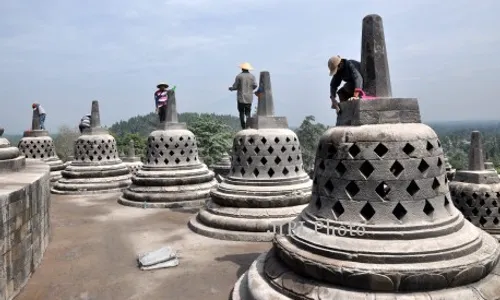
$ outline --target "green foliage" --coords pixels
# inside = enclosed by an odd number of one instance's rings
[[[127,155],[129,149],[130,141],[133,140],[134,144],[135,151],[135,155],[139,157],[144,161],[146,156],[147,144],[147,136],[143,136],[138,133],[126,133],[123,135],[118,135],[113,132],[109,132],[114,136],[117,143],[117,147],[120,154],[124,154]]]
[[[232,139],[234,132],[231,128],[219,119],[213,117],[212,115],[205,114],[188,122],[188,128],[194,133],[197,138],[200,154],[205,163],[209,166],[221,159],[222,155],[230,149],[232,145]]]
[[[295,130],[301,144],[302,156],[304,164],[304,168],[307,170],[313,169],[314,165],[316,150],[320,138],[322,134],[326,131],[327,127],[323,124],[315,122],[315,116],[306,116],[300,127]]]
[[[58,133],[53,137],[54,143],[58,157],[63,161],[67,161],[69,157],[74,155],[74,145],[76,141],[80,135],[79,129],[71,127],[64,125],[58,129]]]
[[[482,133],[483,141],[483,151],[486,161],[491,161],[496,166],[500,166],[500,122],[458,122],[450,124],[445,123],[439,124],[432,124],[430,125],[436,132],[440,138],[445,153],[448,158],[451,165],[458,170],[461,169],[467,168],[468,160],[468,155],[471,131],[478,130]]]

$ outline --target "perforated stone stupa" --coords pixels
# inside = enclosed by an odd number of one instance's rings
[[[453,202],[458,209],[464,214],[465,218],[477,226],[483,229],[500,240],[500,215],[499,211],[500,201],[500,179],[495,169],[491,168],[487,169],[484,161],[482,140],[480,132],[474,130],[471,135],[471,140],[469,152],[469,164],[467,170],[460,170],[456,172],[455,180],[450,183],[450,190]]]
[[[197,141],[195,136],[187,127],[186,123],[179,123],[177,114],[175,92],[169,89],[168,96],[166,121],[160,124],[158,130],[153,131],[148,137],[147,160],[141,168],[132,178],[132,184],[117,201],[124,205],[143,207],[173,208],[182,207],[193,207],[202,205],[209,197],[210,190],[216,183],[213,172],[204,164],[200,162],[198,154]]]
[[[130,140],[127,151],[127,154],[122,160],[129,169],[132,174],[134,175],[139,171],[143,164],[140,157],[136,156],[135,151],[135,145],[133,140]]]
[[[48,131],[40,129],[40,122],[38,110],[33,110],[32,123],[32,129],[24,132],[23,137],[18,143],[18,147],[24,157],[30,159],[35,159],[43,161],[50,166],[51,183],[55,182],[61,178],[61,171],[64,170],[65,166],[62,160],[57,156],[55,146],[53,140],[50,136]]]
[[[230,156],[226,151],[219,161],[214,164],[210,166],[216,175],[216,179],[219,183],[222,182],[223,178],[228,177],[226,176],[230,173],[231,167],[231,158]]]
[[[435,299],[445,300],[468,299],[498,299],[500,292],[500,269],[497,264],[500,253],[500,245],[493,237],[468,222],[452,204],[445,172],[443,150],[437,135],[430,127],[415,121],[415,117],[399,114],[400,123],[383,118],[355,126],[338,126],[327,130],[321,138],[317,151],[312,201],[293,224],[303,224],[291,230],[289,235],[277,235],[270,251],[261,255],[237,282],[232,294],[232,300],[307,299]],[[419,112],[417,99],[393,98],[386,97],[368,101],[356,100],[340,104],[342,109],[349,108],[362,119],[367,115],[380,115],[388,107],[401,110],[411,107],[414,112]],[[382,20],[378,15],[369,15],[363,19],[363,33],[373,31],[373,35],[363,35],[363,51],[374,51],[368,39],[383,39]],[[385,53],[385,43],[376,40],[376,50]],[[374,69],[375,74],[365,77],[377,79],[379,69]]]
[[[130,179],[131,175],[128,168],[121,160],[118,156],[116,140],[106,129],[101,127],[100,118],[99,105],[98,101],[93,101],[91,113],[91,128],[84,131],[75,143],[74,158],[68,166],[61,173],[63,178],[58,181],[51,190],[52,193],[61,194],[89,194],[109,192],[118,192],[128,187],[132,183]]]
[[[269,72],[260,72],[260,86],[263,90],[258,105],[258,114],[256,118],[250,119],[248,123],[250,128],[238,132],[234,138],[230,173],[211,193],[211,198],[201,210],[197,216],[191,219],[189,225],[192,230],[203,235],[220,239],[258,241],[271,241],[273,234],[274,226],[278,227],[294,219],[302,210],[310,200],[312,181],[304,170],[299,140],[294,132],[288,128],[286,117],[274,117],[274,110],[270,77]]]

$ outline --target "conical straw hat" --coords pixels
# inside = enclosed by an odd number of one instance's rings
[[[242,69],[247,70],[253,70],[253,68],[250,63],[246,62],[239,65],[241,66],[238,66]]]

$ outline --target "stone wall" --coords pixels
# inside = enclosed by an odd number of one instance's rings
[[[14,298],[24,286],[41,261],[44,252],[49,242],[50,230],[50,200],[49,183],[50,179],[49,166],[41,162],[30,161],[25,168],[17,172],[0,173],[0,262],[0,300],[9,300]]]

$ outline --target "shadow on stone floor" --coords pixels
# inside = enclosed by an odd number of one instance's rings
[[[215,261],[220,262],[230,261],[239,266],[239,267],[236,273],[237,278],[238,278],[246,272],[252,263],[262,252],[252,252],[254,253],[235,254],[227,255],[220,257],[215,258]]]
[[[171,208],[170,210],[173,212],[183,213],[190,214],[196,214],[201,209],[199,208]]]

